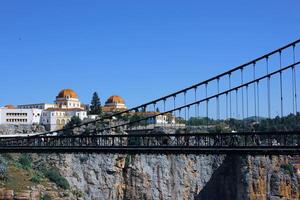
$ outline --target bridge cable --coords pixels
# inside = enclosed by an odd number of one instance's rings
[[[281,108],[281,117],[283,117],[283,90],[282,85],[283,87],[282,78],[282,71],[280,71],[280,94]],[[281,49],[279,52],[280,70],[282,67],[282,60]]]
[[[164,114],[166,111],[166,99],[163,100],[163,104]],[[168,125],[166,123],[166,121],[168,121],[167,116],[169,115],[165,115],[166,119],[166,120],[163,120],[163,126],[164,126]]]
[[[176,122],[177,124],[176,119],[176,109],[175,111],[176,107],[176,95],[174,95],[173,98],[174,114],[174,126],[176,129]]]
[[[187,109],[188,109],[187,117],[188,127],[191,125],[190,122],[189,118],[190,119],[189,115],[190,117],[190,107],[189,105]]]
[[[238,116],[238,110],[239,112],[238,107],[238,89],[236,89],[236,119],[240,118]]]
[[[260,121],[260,103],[259,105],[260,101],[259,95],[260,97],[259,92],[259,80],[256,82],[257,86],[257,115],[258,119],[257,117],[258,121]]]
[[[208,85],[206,82],[205,86],[206,92],[206,97],[207,101],[206,99],[206,115],[207,127],[207,131],[208,129],[208,104],[209,100],[207,98],[208,98],[208,87],[207,89]]]
[[[257,120],[257,114],[256,101],[257,97],[256,99],[256,85],[254,82],[254,114],[256,122]],[[253,66],[253,80],[257,79],[256,78],[256,64],[254,61]]]
[[[186,90],[184,93],[184,107],[185,105],[184,110],[185,113],[184,114],[185,117],[184,117],[187,124],[187,114],[186,101]]]
[[[220,108],[219,95],[217,97],[217,119],[220,120]],[[220,81],[218,77],[217,79],[217,91],[218,95],[220,92],[220,84],[219,86],[220,82],[219,84]]]
[[[196,103],[197,99],[197,87],[195,87],[194,92],[194,100]],[[195,119],[197,115],[197,105],[195,105],[195,111],[194,115],[195,113]]]
[[[296,69],[293,65],[292,70],[293,68],[293,75],[294,79],[293,77],[294,84],[293,82],[294,87],[293,85],[294,90],[293,99],[294,99],[293,103],[294,101],[294,106],[295,114],[297,114],[297,89],[296,74]],[[295,53],[296,49],[295,49],[296,47],[294,43],[293,48],[293,63],[297,62],[296,61],[296,51]]]
[[[267,83],[267,94],[268,98],[267,96],[268,102],[268,118],[271,119],[271,102],[270,87],[270,76],[268,76]],[[269,57],[266,57],[266,65],[267,75],[269,75]]]
[[[230,113],[229,114],[231,119],[232,117],[232,95],[230,91],[229,94],[229,99],[230,103],[229,107]],[[231,73],[229,73],[229,91],[231,88]]]
[[[244,88],[245,87],[241,88],[242,92],[242,119],[244,122]],[[243,69],[242,67],[241,69],[241,84],[243,85],[244,84]],[[244,123],[243,124],[244,126]]]
[[[166,115],[166,120],[164,120],[164,125],[167,126],[168,120],[168,115]],[[164,99],[164,113],[166,113],[166,99]]]
[[[226,119],[228,119],[228,93],[226,91]]]
[[[246,115],[248,119],[249,117],[249,96],[248,87],[250,86],[246,85]]]
[[[179,110],[179,120],[181,118],[182,120],[181,115],[181,107]],[[180,125],[179,123],[179,127],[180,129]]]

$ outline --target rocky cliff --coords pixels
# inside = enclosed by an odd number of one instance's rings
[[[300,179],[289,163],[288,157],[280,156],[271,156],[273,157],[259,156],[255,157],[249,156],[242,157],[238,156],[211,156],[175,155],[106,155],[93,154],[91,155],[80,154],[74,155],[67,154],[63,155],[53,155],[45,157],[48,163],[59,168],[61,172],[68,180],[71,185],[78,190],[82,191],[84,199],[171,199],[169,200],[182,199],[186,200],[195,199],[202,200],[207,199],[212,200],[216,199],[241,200],[247,199],[260,200],[268,199],[272,200],[285,199],[296,200],[300,199]]]
[[[226,200],[244,200],[248,199],[255,200],[296,200],[300,199],[300,178],[289,163],[289,158],[285,156],[271,156],[273,157],[259,156],[255,157],[249,156],[209,156],[179,155],[121,155],[99,154],[63,154],[59,155],[51,154],[38,155],[34,154],[32,156],[34,163],[33,169],[43,165],[56,167],[60,172],[68,181],[71,187],[68,192],[64,192],[52,184],[50,189],[41,189],[40,185],[28,187],[24,190],[19,191],[12,191],[12,187],[1,182],[0,195],[0,199],[12,199],[22,195],[28,196],[39,193],[56,193],[56,196],[63,200],[63,194],[68,194],[68,199],[97,199],[114,200],[149,199],[190,200],[194,199],[199,200],[219,200],[220,198]],[[12,198],[4,198],[8,196],[12,196]]]
[[[55,166],[60,169],[62,174],[69,180],[70,184],[83,192],[85,199],[194,199],[194,196],[200,192],[205,185],[210,179],[214,172],[220,165],[223,161],[223,157],[213,156],[193,156],[181,155],[177,156],[171,155],[101,155],[97,154],[89,155],[80,154],[74,155],[67,154],[56,156],[52,155],[46,158],[48,163]]]

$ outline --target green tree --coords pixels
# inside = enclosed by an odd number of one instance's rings
[[[65,125],[65,128],[72,128],[74,126],[79,125],[83,122],[82,121],[78,116],[73,116],[69,122]]]
[[[92,98],[90,108],[89,114],[97,115],[101,115],[102,113],[101,104],[99,96],[98,96],[97,92],[94,92]]]

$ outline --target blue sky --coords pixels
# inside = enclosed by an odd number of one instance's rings
[[[278,1],[264,0],[240,1],[188,1],[162,0],[143,1],[139,0],[117,1],[82,1],[77,0],[47,1],[29,0],[25,1],[9,0],[1,0],[0,5],[0,71],[1,75],[0,94],[0,105],[46,102],[52,102],[61,88],[73,88],[78,94],[84,103],[90,103],[92,92],[97,91],[103,103],[107,97],[113,94],[121,95],[131,107],[206,79],[299,38],[300,34],[300,1],[296,0]]]

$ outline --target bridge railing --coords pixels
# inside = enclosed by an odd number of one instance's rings
[[[178,148],[182,147],[199,148],[256,148],[260,147],[277,148],[292,148],[300,150],[300,136],[299,132],[272,132],[274,133],[266,132],[247,132],[243,133],[213,133],[207,134],[203,133],[185,134],[144,134],[126,135],[122,134],[110,135],[104,135],[88,136],[84,135],[76,136],[38,136],[27,138],[21,137],[12,139],[10,138],[0,138],[0,148],[10,147],[23,148],[21,147],[32,148],[48,147],[59,148],[138,148],[148,148],[163,147]]]

